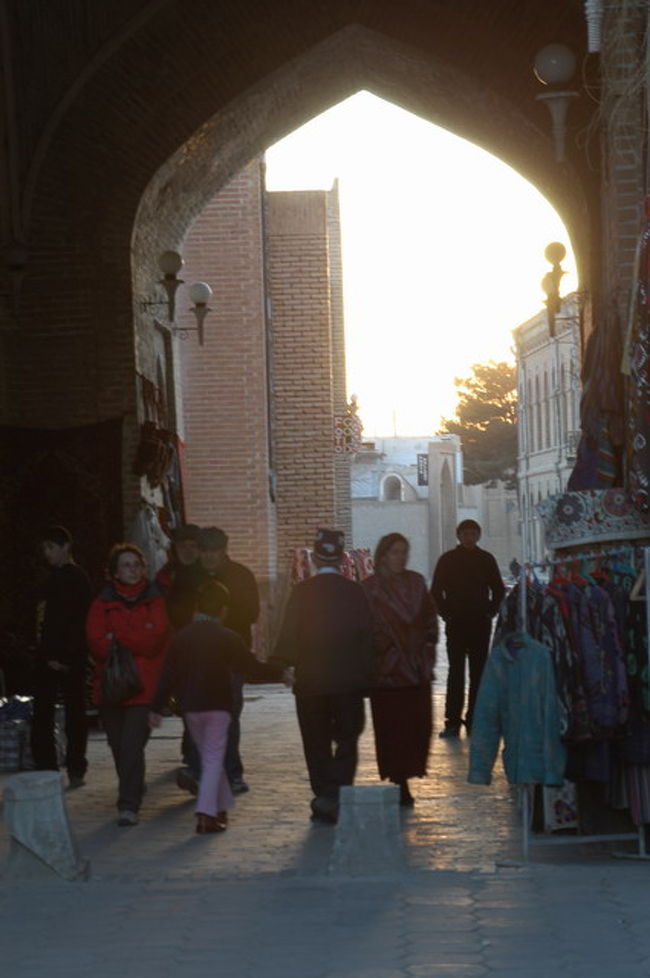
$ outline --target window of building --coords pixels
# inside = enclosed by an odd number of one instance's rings
[[[401,481],[396,475],[390,475],[384,480],[382,488],[382,497],[383,501],[400,501],[402,498],[402,486]]]
[[[552,443],[551,438],[551,416],[549,390],[549,380],[547,370],[544,373],[543,385],[544,393],[544,440],[545,447],[550,447]]]
[[[566,441],[566,434],[568,426],[568,393],[566,379],[565,363],[562,363],[561,368],[560,399],[560,417],[561,435],[562,441]]]

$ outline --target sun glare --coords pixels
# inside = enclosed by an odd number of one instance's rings
[[[567,245],[563,293],[577,289],[574,257],[563,222],[545,198],[516,171],[473,144],[367,92],[360,92],[307,123],[268,150],[266,157],[268,190],[330,189],[337,177],[339,181],[343,258],[348,390],[357,394],[366,435],[432,435],[441,417],[453,415],[455,400],[454,378],[468,376],[474,363],[490,360],[512,360],[512,329],[542,309],[541,279],[548,269],[543,248],[554,239]]]

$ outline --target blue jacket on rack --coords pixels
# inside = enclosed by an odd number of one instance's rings
[[[560,739],[560,717],[553,662],[549,648],[524,633],[512,633],[502,637],[501,642],[493,648],[484,669],[473,718],[470,753],[469,783],[490,784],[500,740],[504,740],[503,763],[508,781],[512,784],[560,785],[563,781],[566,762],[566,750]]]

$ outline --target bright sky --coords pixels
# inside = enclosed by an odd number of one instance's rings
[[[574,258],[564,224],[543,196],[510,167],[474,145],[367,92],[360,92],[307,123],[266,152],[268,190],[329,189],[339,177],[343,256],[348,392],[358,395],[365,436],[433,434],[442,416],[453,416],[456,400],[453,378],[470,376],[472,364],[489,360],[512,360],[512,329],[542,309],[541,279],[550,267],[544,257],[544,246],[557,239],[567,246],[563,294],[577,289]]]

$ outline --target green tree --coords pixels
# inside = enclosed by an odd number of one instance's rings
[[[465,485],[480,484],[498,479],[504,481],[508,487],[514,488],[516,484],[516,462],[517,458],[516,367],[508,363],[491,361],[472,365],[473,375],[467,378],[455,378],[454,383],[458,391],[458,401],[454,419],[442,419],[438,433],[451,433],[460,436],[463,453]]]

